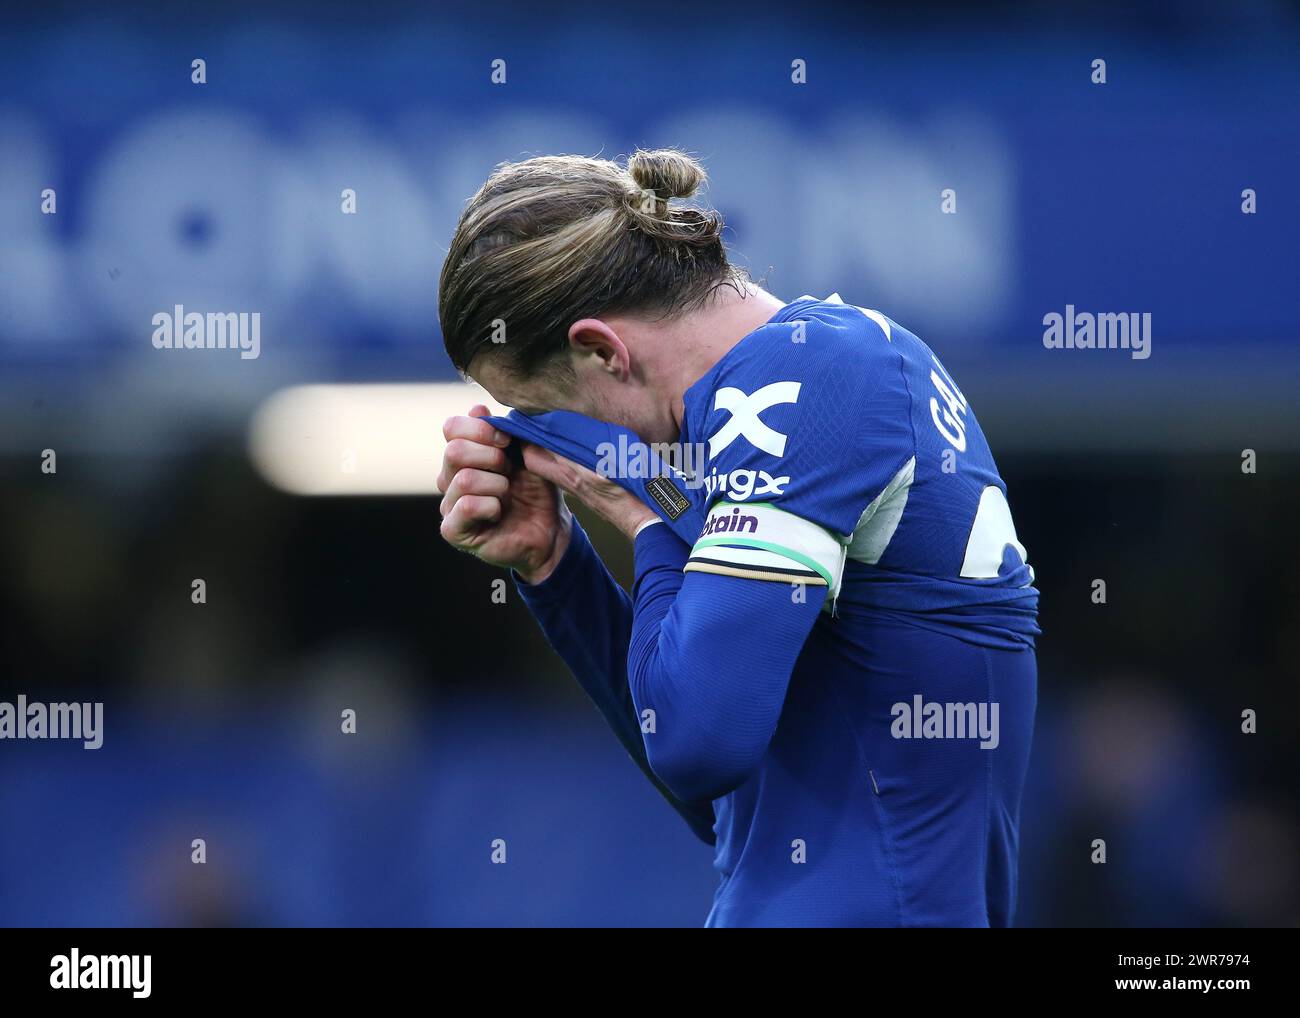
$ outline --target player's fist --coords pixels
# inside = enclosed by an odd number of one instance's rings
[[[443,493],[441,535],[453,546],[494,565],[514,569],[526,582],[537,583],[549,576],[567,548],[571,532],[571,516],[558,487],[510,459],[506,451],[511,438],[482,419],[490,414],[487,408],[478,404],[465,416],[451,417],[442,428],[448,442],[437,486]]]

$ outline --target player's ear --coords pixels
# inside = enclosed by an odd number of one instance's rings
[[[614,376],[621,381],[625,381],[630,373],[630,358],[625,344],[609,324],[599,319],[589,318],[575,322],[570,328],[568,336],[571,352],[577,365],[600,371]]]

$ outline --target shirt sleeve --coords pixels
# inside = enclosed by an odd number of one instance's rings
[[[824,602],[827,588],[796,582],[784,583],[703,572],[682,572],[690,550],[665,527],[649,527],[635,538],[636,576],[633,595],[634,611],[627,675],[636,712],[651,719],[642,736],[649,765],[677,799],[689,802],[717,799],[738,787],[756,770],[775,731],[794,666]]]
[[[529,585],[515,574],[516,585],[526,606],[537,620],[552,647],[559,654],[638,766],[704,842],[714,844],[714,815],[710,803],[688,803],[674,796],[652,769],[642,739],[641,722],[630,692],[627,671],[633,614],[631,599],[609,572],[575,517],[569,546],[553,573],[539,584]],[[652,527],[677,544],[684,559],[686,546],[665,527]]]
[[[913,453],[909,395],[903,380],[900,357],[881,322],[857,312],[824,321],[812,320],[767,327],[772,334],[736,350],[692,423],[694,432],[706,449],[704,524],[685,570],[780,583],[800,582],[825,588],[832,604],[838,594],[848,550],[856,531],[885,500]],[[797,337],[780,334],[793,323],[807,328]]]

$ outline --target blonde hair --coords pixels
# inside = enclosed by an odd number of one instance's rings
[[[547,366],[554,356],[568,348],[568,327],[581,318],[633,312],[669,317],[702,303],[721,285],[742,286],[745,274],[729,264],[721,236],[723,221],[717,211],[670,203],[671,199],[692,197],[707,178],[703,167],[689,155],[673,149],[635,152],[623,167],[614,161],[575,156],[548,156],[499,165],[463,211],[442,270],[439,292],[439,313],[446,351],[459,371],[467,371],[472,359],[485,349],[500,352],[516,372],[527,375]],[[505,343],[493,325],[504,323]]]

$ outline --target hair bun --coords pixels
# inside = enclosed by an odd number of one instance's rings
[[[701,164],[680,150],[637,151],[625,161],[571,155],[543,156],[498,166],[461,214],[439,279],[439,318],[448,355],[460,372],[469,373],[482,356],[498,359],[520,378],[563,370],[570,362],[569,331],[575,320],[636,312],[661,320],[704,306],[723,285],[746,293],[747,275],[728,261],[721,215],[698,201],[671,203],[670,198],[691,198],[707,177]],[[500,345],[496,327],[501,320],[510,322],[512,341]]]
[[[702,165],[686,153],[676,149],[667,148],[654,150],[637,150],[628,160],[627,171],[638,188],[655,192],[657,197],[665,201],[671,198],[690,198],[708,178]]]

